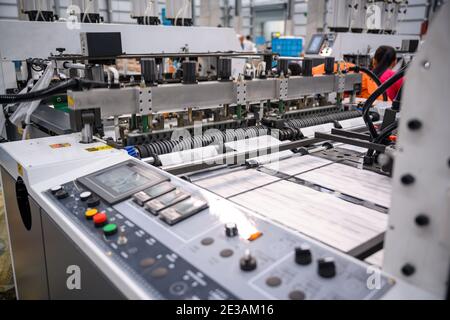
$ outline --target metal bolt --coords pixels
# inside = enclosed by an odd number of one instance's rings
[[[422,124],[420,120],[415,119],[408,121],[408,127],[409,129],[414,131],[418,130],[422,128]]]
[[[429,225],[430,223],[430,219],[427,215],[423,214],[419,214],[415,219],[415,223],[420,227],[424,227]]]
[[[427,70],[429,70],[431,66],[431,63],[429,61],[425,61],[423,64],[423,67]]]
[[[415,272],[416,271],[414,266],[408,263],[402,267],[401,271],[403,274],[404,275],[408,277],[413,275]]]
[[[415,181],[415,177],[410,174],[406,174],[401,177],[401,180],[402,184],[407,185],[412,185]]]

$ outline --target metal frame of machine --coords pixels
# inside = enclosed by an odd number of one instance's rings
[[[448,35],[450,16],[450,7],[447,2],[434,19],[423,47],[412,63],[405,89],[405,99],[400,128],[400,137],[393,176],[393,200],[390,224],[386,238],[384,269],[407,282],[425,289],[442,298],[448,298],[450,293],[449,286],[450,238],[450,189],[449,180],[450,168],[450,150],[448,140],[450,129],[447,121],[450,117],[448,102],[450,98],[448,90],[444,90],[445,84],[450,82],[447,53],[450,49],[450,41]]]
[[[133,25],[101,24],[89,24],[85,23],[79,24],[79,28],[70,29],[67,23],[59,22],[0,21],[0,42],[9,44],[0,48],[1,64],[0,68],[4,71],[0,77],[0,92],[4,93],[6,89],[13,89],[17,86],[12,86],[16,81],[16,72],[14,66],[14,61],[25,61],[31,57],[45,59],[58,48],[64,48],[67,53],[76,54],[81,54],[80,41],[80,34],[88,32],[120,32],[122,36],[122,43],[123,51],[130,54],[173,52],[173,53],[182,52],[182,48],[186,48],[193,52],[216,52],[239,51],[240,47],[234,31],[232,29],[203,27],[188,28],[155,26]],[[41,46],[36,47],[32,42],[36,39],[41,39]],[[142,41],[151,37],[152,41]]]

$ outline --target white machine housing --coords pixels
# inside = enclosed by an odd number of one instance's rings
[[[319,34],[314,36],[309,46],[306,50],[306,54],[309,56],[318,56],[322,54],[335,57],[338,60],[342,60],[345,55],[356,55],[363,54],[361,55],[373,54],[378,47],[384,45],[391,46],[399,50],[402,49],[402,44],[403,40],[419,40],[419,36],[405,35],[395,35],[363,33],[353,33],[347,32],[345,33],[339,33]],[[322,45],[318,48],[312,48],[312,44],[315,36],[322,36],[323,38]],[[310,52],[310,49],[318,49],[316,50],[311,50],[315,52]]]
[[[53,11],[53,1],[49,0],[21,0],[20,2],[20,6],[23,12],[34,11],[39,11],[37,12],[46,11]]]
[[[408,73],[404,93],[404,99],[400,124],[399,141],[394,171],[393,188],[393,201],[390,212],[390,220],[386,240],[384,269],[407,282],[420,287],[442,298],[449,297],[450,255],[450,145],[448,141],[450,130],[448,123],[450,112],[448,105],[450,93],[447,89],[450,78],[448,55],[450,48],[450,39],[448,35],[450,28],[450,5],[447,3],[436,16],[423,46],[413,61]],[[401,181],[407,175],[413,177],[414,182],[408,185]]]
[[[399,17],[399,13],[402,12],[401,7],[406,6],[406,1],[400,0],[381,1],[379,0],[329,0],[327,2],[325,18],[328,29],[340,32],[354,31],[359,32],[371,30],[379,31],[383,31],[391,33],[396,33],[397,23]]]
[[[81,13],[98,14],[99,12],[99,5],[98,0],[71,0],[69,5],[71,6],[75,6],[79,8]]]
[[[342,29],[347,31],[354,29],[358,30],[362,30],[366,29],[366,25],[365,21],[366,13],[367,6],[366,5],[367,0],[331,0],[327,2],[326,15],[326,21],[328,28],[333,29]]]
[[[123,51],[129,54],[162,53],[173,53],[182,52],[185,47],[191,52],[216,52],[241,51],[235,31],[229,28],[197,27],[188,28],[180,27],[115,24],[78,24],[79,28],[70,29],[65,22],[33,22],[0,20],[0,43],[8,44],[0,47],[0,95],[7,89],[17,88],[15,62],[24,61],[29,58],[48,58],[52,52],[54,53],[56,48],[65,48],[67,53],[76,54],[81,54],[80,34],[87,32],[121,32]],[[35,44],[39,38],[39,47]]]
[[[132,18],[143,17],[157,17],[159,14],[159,2],[156,0],[131,0],[131,16]]]
[[[193,15],[192,8],[192,0],[167,0],[166,3],[166,17],[169,19],[192,19]]]

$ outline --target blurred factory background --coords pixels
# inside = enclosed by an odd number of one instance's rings
[[[328,0],[316,0],[312,1],[302,0],[195,0],[190,4],[194,13],[194,26],[215,26],[234,27],[237,33],[252,36],[259,45],[270,40],[272,35],[280,34],[289,36],[304,37],[307,43],[311,34],[327,30],[327,21],[326,17],[327,7],[334,1]],[[421,25],[427,18],[428,0],[410,0],[406,9],[399,15],[397,30],[398,34],[407,35],[419,35],[421,31]],[[120,23],[135,23],[131,16],[131,1],[127,0],[98,0],[99,12],[105,22]],[[0,19],[29,19],[19,12],[16,0],[0,0]],[[68,16],[67,10],[70,0],[54,0],[54,10],[62,19]],[[159,1],[159,17],[163,14],[165,7],[165,1]]]

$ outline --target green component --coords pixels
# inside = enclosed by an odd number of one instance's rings
[[[278,107],[279,109],[279,113],[281,114],[285,113],[285,105],[284,101],[280,100],[279,103]]]
[[[144,133],[150,132],[149,131],[149,117],[147,116],[142,116],[142,129]]]
[[[343,97],[341,93],[338,93],[336,97],[337,105],[337,106],[341,106],[343,101]]]
[[[117,232],[117,228],[118,229],[116,224],[107,224],[107,225],[103,227],[103,231],[105,235],[110,236],[108,235],[113,235]]]
[[[68,113],[69,111],[67,99],[67,96],[65,95],[56,95],[58,96],[53,96],[50,101],[56,110],[59,110]]]
[[[236,110],[236,114],[239,120],[243,119],[242,118],[242,105],[237,105]]]
[[[137,118],[136,114],[134,114],[131,116],[130,123],[130,130],[135,130],[137,127]]]

